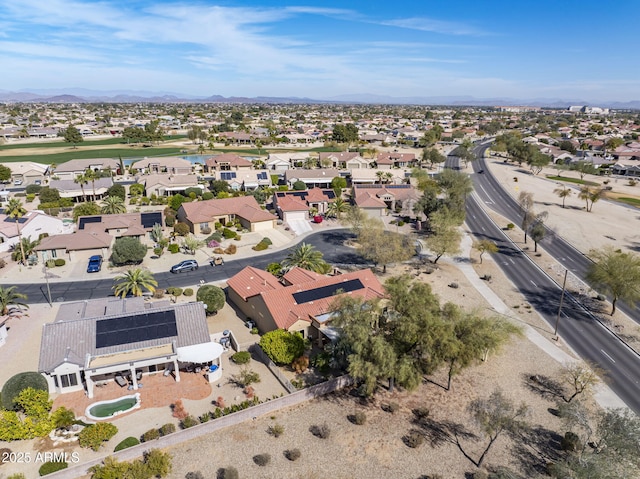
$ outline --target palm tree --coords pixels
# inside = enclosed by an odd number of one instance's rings
[[[85,174],[78,174],[74,179],[74,183],[79,184],[81,188],[83,197],[83,201],[85,202],[87,201],[86,194],[84,189],[84,185],[88,183],[87,178]]]
[[[96,198],[95,185],[95,181],[100,178],[99,174],[95,171],[90,168],[87,168],[84,173],[84,178],[85,176],[86,181],[90,181],[92,183],[93,197],[94,202]]]
[[[24,264],[25,255],[22,240],[21,234],[20,219],[28,212],[23,206],[20,200],[16,198],[11,198],[5,208],[5,214],[15,222],[16,222],[18,237],[20,245],[21,251],[21,259]]]
[[[293,250],[292,250],[282,262],[283,268],[287,270],[291,269],[296,266],[305,269],[316,272],[322,272],[324,269],[326,264],[323,259],[323,254],[315,249],[313,245],[303,243]]]
[[[379,170],[376,172],[376,176],[378,180],[378,183],[382,184],[383,178],[385,174],[385,172]]]
[[[143,288],[153,293],[158,285],[151,272],[147,270],[139,268],[129,270],[124,274],[114,278],[114,286],[111,288],[115,291],[115,296],[125,297],[129,294],[136,296],[142,296],[143,292]]]
[[[343,213],[345,213],[349,210],[349,206],[345,200],[341,198],[337,198],[335,201],[329,204],[326,213],[327,217],[332,217],[340,219]]]
[[[30,237],[20,238],[19,246],[14,244],[13,248],[12,259],[15,261],[24,263],[33,252],[40,242],[39,240],[31,241]]]
[[[106,214],[119,214],[126,213],[126,207],[123,199],[117,196],[109,196],[104,199],[103,204],[101,208],[101,213]]]
[[[5,315],[9,314],[10,310],[15,308],[17,309],[21,309],[23,308],[28,309],[29,306],[22,300],[27,300],[27,295],[15,291],[16,286],[12,286],[7,288],[0,287],[0,310],[1,315]]]
[[[573,193],[571,189],[566,187],[565,185],[554,190],[554,194],[555,192],[562,200],[562,207],[565,208],[565,203],[566,197],[569,197]]]

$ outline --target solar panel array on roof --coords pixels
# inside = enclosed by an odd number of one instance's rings
[[[95,223],[99,223],[102,221],[101,216],[89,216],[87,217],[81,217],[79,221],[79,226],[77,227],[81,230],[84,229],[85,225],[88,224]]]
[[[292,295],[297,304],[301,304],[322,299],[333,296],[339,292],[342,293],[346,293],[365,288],[359,278],[347,281],[336,284],[330,285],[299,292]]]
[[[260,180],[267,180],[267,172],[260,172],[257,174],[257,178]]]
[[[224,180],[228,180],[235,179],[236,177],[236,172],[221,172],[221,179]]]
[[[28,218],[24,216],[16,219],[17,218],[12,218],[8,216],[3,220],[6,222],[23,224],[24,223],[28,220]]]
[[[397,185],[391,184],[386,184],[382,185],[378,184],[365,184],[361,185],[357,185],[357,189],[378,189],[382,188],[389,189],[406,189],[411,188],[411,185],[407,184],[401,184]]]
[[[143,228],[150,228],[157,224],[162,225],[162,212],[148,212],[146,213],[141,213],[141,223]]]
[[[169,310],[167,311],[158,311],[141,313],[131,316],[100,320],[96,321],[96,349],[126,344],[177,336],[177,328],[175,310]]]

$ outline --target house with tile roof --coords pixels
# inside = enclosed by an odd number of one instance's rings
[[[144,174],[158,173],[166,173],[174,175],[187,175],[192,173],[193,166],[189,160],[177,157],[155,157],[151,158],[146,158],[132,163],[131,168],[136,170]]]
[[[329,187],[333,178],[340,176],[340,171],[336,169],[289,169],[284,172],[284,177],[285,181],[290,188],[293,188],[294,183],[301,181],[309,188],[316,187],[325,188]]]
[[[13,162],[5,164],[5,166],[9,167],[11,171],[11,184],[18,181],[22,182],[22,186],[26,186],[30,184],[36,184],[40,185],[43,184],[49,173],[49,166],[41,163],[26,161],[24,162]]]
[[[110,170],[114,173],[118,172],[120,167],[120,163],[118,159],[110,158],[98,158],[94,159],[73,159],[57,165],[56,166],[52,174],[60,180],[68,180],[73,181],[77,176],[82,174],[88,169],[98,172],[105,172]]]
[[[217,221],[223,225],[231,223],[238,219],[244,228],[252,232],[257,231],[266,231],[275,227],[277,220],[276,216],[261,208],[253,196],[237,197],[183,203],[180,207],[176,216],[179,221],[189,225],[190,231],[197,234],[203,229],[212,229]]]
[[[152,174],[143,175],[136,177],[136,182],[144,185],[145,193],[148,197],[153,195],[160,196],[170,196],[179,193],[184,194],[188,188],[197,188],[204,192],[206,186],[199,184],[197,175],[193,174],[152,173]]]
[[[209,376],[210,381],[220,379],[219,359],[225,349],[218,343],[212,342],[207,323],[205,310],[201,302],[171,304],[169,301],[147,302],[141,297],[126,298],[104,298],[66,303],[61,305],[55,321],[43,325],[38,371],[46,378],[50,393],[64,393],[84,390],[89,398],[93,397],[95,387],[110,381],[121,379],[123,386],[129,384],[129,389],[138,389],[146,375],[164,372],[173,373],[176,381],[180,381],[180,370],[191,364],[211,364],[216,366]]]
[[[51,179],[49,182],[49,188],[58,190],[61,198],[71,198],[77,201],[82,199],[84,196],[94,199],[102,199],[106,194],[108,189],[113,185],[113,181],[111,177],[103,177],[97,179],[93,182],[90,181],[83,185],[75,183],[73,179]],[[55,174],[57,177],[57,172]]]
[[[268,187],[272,186],[271,177],[268,170],[264,169],[240,169],[236,171],[218,171],[214,172],[214,179],[225,181],[229,184],[230,189],[234,191],[249,191],[254,190],[260,187]]]
[[[376,158],[377,167],[381,169],[400,168],[410,168],[416,166],[417,161],[414,153],[383,152],[379,152]]]
[[[209,173],[219,171],[236,171],[246,169],[251,169],[253,165],[251,161],[232,153],[226,153],[211,157],[205,160],[204,167],[206,173]]]
[[[286,223],[292,220],[307,220],[310,209],[313,208],[320,214],[326,213],[329,204],[335,201],[336,197],[335,192],[331,189],[312,188],[312,189],[300,191],[276,191],[273,196],[273,204],[279,217]]]
[[[398,213],[404,216],[415,217],[413,210],[414,206],[420,200],[420,194],[413,186],[408,184],[394,185],[377,185],[353,185],[352,196],[354,204],[360,208],[371,217],[376,218],[386,215],[389,211]]]
[[[294,268],[285,274],[281,281],[265,271],[249,266],[227,280],[229,301],[233,303],[246,317],[252,319],[262,334],[277,329],[283,329],[293,332],[299,332],[305,337],[312,339],[320,339],[324,336],[331,338],[335,337],[335,331],[331,329],[330,324],[332,309],[335,300],[343,294],[368,300],[385,297],[384,288],[370,269],[366,269],[334,276],[325,276],[299,268]]]
[[[331,164],[332,168],[345,169],[356,169],[369,168],[371,161],[364,158],[357,152],[321,152],[319,155],[319,159],[320,165]]]

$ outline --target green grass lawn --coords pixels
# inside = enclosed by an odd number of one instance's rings
[[[620,197],[616,198],[612,198],[613,200],[625,203],[631,205],[631,206],[640,207],[640,199],[636,198],[628,197]]]
[[[576,178],[557,176],[547,176],[547,178],[552,180],[568,182],[577,184],[581,184],[589,186],[599,186],[600,184],[596,182],[589,181]]]
[[[4,156],[0,157],[0,162],[5,163],[24,161],[31,161],[46,164],[59,164],[74,159],[103,158],[118,158],[120,155],[123,159],[130,158],[176,155],[180,154],[183,148],[171,147],[164,148],[159,147],[157,148],[131,148],[95,150],[75,150],[62,153],[36,155]]]
[[[22,149],[35,148],[68,148],[72,146],[71,144],[63,141],[54,141],[52,142],[32,143],[10,144],[0,145],[0,150]],[[96,140],[86,140],[76,145],[77,146],[94,146],[119,144],[126,145],[126,142],[120,137],[111,138]],[[165,136],[165,140],[183,139],[187,137],[183,135],[171,135]]]

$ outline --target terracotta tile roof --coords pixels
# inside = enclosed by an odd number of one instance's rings
[[[256,222],[272,220],[277,218],[266,210],[261,209],[259,205],[253,196],[245,196],[239,197],[184,203],[180,207],[184,212],[188,220],[195,224],[207,222],[216,217],[230,214],[234,214],[241,217],[250,222]]]
[[[309,206],[306,202],[302,201],[297,198],[290,196],[286,196],[281,198],[277,202],[278,208],[282,211],[305,211],[309,210]]]
[[[361,155],[357,152],[319,152],[319,158],[321,162],[324,159],[334,159],[341,162],[345,162],[353,159]]]
[[[338,289],[340,284],[358,278],[364,287],[345,294],[356,297],[361,297],[366,300],[384,297],[384,289],[371,270],[367,269],[336,276],[324,276],[298,268],[293,269],[285,276],[285,280],[293,284],[285,286],[280,283],[270,274],[252,267],[247,267],[227,281],[229,287],[245,300],[250,297],[259,295],[273,318],[278,328],[287,329],[297,321],[302,320],[311,322],[312,318],[330,312],[330,306],[339,295],[333,295],[304,303],[298,305],[293,294],[326,286],[336,286]]]
[[[227,284],[231,288],[241,297],[245,300],[262,292],[266,291],[270,291],[283,288],[283,286],[274,275],[263,270],[248,266],[232,277],[227,280]]]
[[[294,267],[285,274],[283,275],[283,279],[290,285],[297,284],[301,284],[318,280],[324,278],[324,276],[314,272],[298,267]]]

